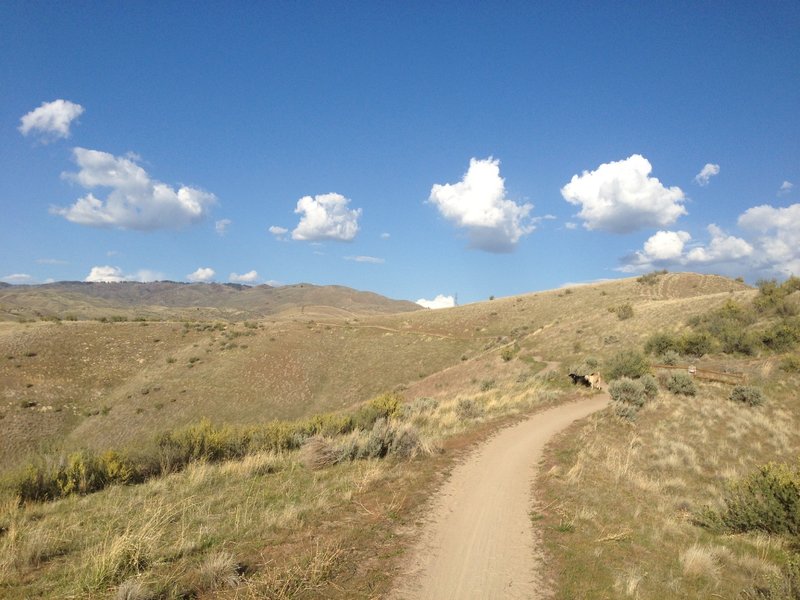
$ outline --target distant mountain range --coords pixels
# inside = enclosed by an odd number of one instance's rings
[[[11,285],[0,282],[0,320],[13,320],[48,317],[87,319],[118,316],[154,318],[232,318],[237,319],[265,317],[282,313],[325,314],[335,313],[360,315],[393,313],[421,310],[418,305],[409,301],[390,299],[374,293],[355,290],[342,286],[319,286],[305,283],[276,287],[265,285],[251,286],[229,283],[184,283],[167,281],[149,283],[129,282],[110,283],[64,282],[36,285]]]

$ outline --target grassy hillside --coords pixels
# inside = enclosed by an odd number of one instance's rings
[[[287,311],[280,317],[247,322],[4,323],[0,329],[0,378],[5,396],[0,410],[6,466],[17,464],[43,443],[67,449],[124,450],[205,416],[232,429],[209,429],[203,444],[221,443],[275,418],[303,418],[322,411],[345,411],[316,423],[350,423],[336,432],[330,427],[301,450],[263,451],[250,433],[236,460],[190,462],[188,468],[135,485],[112,486],[100,492],[20,507],[8,496],[0,515],[0,587],[3,596],[155,597],[377,597],[386,592],[429,494],[462,449],[506,420],[585,392],[572,387],[566,375],[569,365],[594,358],[604,373],[621,350],[641,351],[656,331],[684,338],[709,325],[703,316],[718,307],[749,304],[760,292],[727,278],[689,274],[662,274],[506,298],[444,310],[353,317],[329,308]],[[759,341],[749,355],[721,353],[717,346],[703,357],[678,357],[699,367],[740,372],[764,391],[767,401],[758,408],[730,402],[730,384],[701,381],[695,396],[674,395],[661,381],[657,397],[628,419],[612,408],[575,427],[552,448],[537,522],[543,525],[558,597],[780,597],[791,546],[783,537],[713,531],[694,522],[703,505],[722,510],[727,482],[770,460],[791,461],[800,447],[793,351],[777,352]],[[387,389],[401,393],[404,402],[386,422],[364,421],[362,402]],[[771,308],[746,327],[755,339],[784,318]]]
[[[5,286],[0,288],[0,320],[18,321],[43,318],[84,319],[110,318],[114,317],[160,319],[214,319],[241,320],[275,315],[284,311],[313,312],[316,306],[347,316],[419,310],[413,302],[392,300],[370,292],[359,291],[341,286],[317,286],[306,284],[272,287],[267,285],[249,286],[237,284],[197,283],[192,284],[163,281],[146,283],[131,282],[109,283],[63,282],[40,285]]]

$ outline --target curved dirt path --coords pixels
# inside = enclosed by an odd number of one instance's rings
[[[604,393],[544,411],[518,424],[502,430],[457,466],[437,496],[419,542],[409,555],[409,562],[389,597],[393,599],[534,599],[544,597],[541,579],[537,572],[541,570],[541,553],[530,516],[532,506],[531,487],[543,449],[553,436],[576,420],[583,418],[605,406],[610,398]]]

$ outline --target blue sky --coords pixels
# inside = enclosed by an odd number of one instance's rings
[[[465,302],[664,268],[739,275],[751,280],[800,273],[800,4],[796,2],[664,3],[380,3],[376,2],[248,3],[68,3],[0,2],[0,280],[12,283],[94,279],[152,279],[339,284],[413,300],[455,295]]]

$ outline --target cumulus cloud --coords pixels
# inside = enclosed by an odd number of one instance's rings
[[[380,238],[384,240],[386,240],[390,239],[391,235],[391,234],[387,232],[384,232],[380,234]]]
[[[89,282],[120,282],[129,280],[125,276],[120,268],[106,265],[107,266],[95,266],[91,268],[90,272],[87,276],[84,281]]]
[[[141,282],[149,282],[163,280],[164,276],[163,273],[146,269],[142,269],[132,274],[124,274],[121,268],[113,266],[106,265],[104,266],[93,266],[84,281],[89,282],[105,282],[109,283],[130,281]]]
[[[215,271],[211,268],[205,268],[201,267],[192,273],[187,275],[188,281],[193,282],[207,282],[211,280],[215,275]]]
[[[643,249],[624,259],[620,270],[624,272],[634,272],[647,270],[658,267],[685,267],[694,268],[706,265],[736,264],[737,268],[741,268],[741,261],[753,255],[754,247],[742,238],[727,234],[714,223],[706,227],[711,239],[706,245],[698,244],[688,247],[692,237],[687,231],[659,231],[648,239],[644,244]]]
[[[499,161],[490,157],[484,160],[472,158],[467,172],[459,183],[451,184],[433,184],[428,201],[436,206],[442,216],[456,226],[466,230],[471,247],[496,253],[513,251],[521,237],[532,232],[535,226],[529,217],[533,204],[518,204],[506,197],[504,180],[500,175]]]
[[[233,222],[229,219],[223,219],[215,221],[215,230],[218,235],[223,236],[227,233],[228,229]]]
[[[795,185],[787,180],[784,180],[781,185],[778,191],[779,196],[788,194],[793,188]]]
[[[738,219],[738,225],[742,228],[752,232],[757,236],[757,258],[762,269],[785,275],[800,275],[800,204],[796,203],[786,207],[774,207],[770,205],[763,205],[751,208],[744,212]]]
[[[303,216],[297,226],[292,232],[292,238],[296,240],[309,241],[320,241],[324,240],[347,241],[353,240],[359,230],[358,221],[361,214],[361,209],[348,209],[350,200],[337,193],[312,196],[306,196],[300,199],[294,212]]]
[[[384,264],[386,259],[369,256],[365,256],[349,256],[345,257],[345,260],[363,263],[380,264]]]
[[[256,270],[252,270],[248,272],[243,274],[239,274],[232,272],[229,276],[229,281],[239,283],[250,283],[255,282],[258,278],[258,274]]]
[[[686,264],[707,263],[715,263],[736,261],[752,255],[754,250],[752,245],[743,239],[727,234],[718,226],[711,224],[707,229],[711,236],[711,240],[707,246],[701,246],[691,249],[686,256]]]
[[[425,308],[434,309],[450,308],[455,306],[455,300],[453,296],[446,296],[441,294],[436,296],[433,300],[420,299],[416,301],[417,304]]]
[[[16,273],[3,276],[0,280],[9,283],[13,283],[17,284],[26,283],[30,282],[33,279],[31,275],[23,273]]]
[[[569,230],[573,230],[577,229],[577,224],[573,222],[566,222],[565,224],[565,228]]]
[[[649,161],[641,155],[635,154],[624,160],[602,164],[594,171],[584,171],[580,176],[575,174],[561,190],[561,194],[568,203],[581,206],[578,216],[584,220],[584,227],[590,230],[600,230],[615,233],[628,233],[647,227],[662,227],[670,225],[687,212],[682,203],[686,200],[683,191],[678,187],[665,187],[656,177],[651,177],[652,167]]]
[[[719,165],[715,164],[707,163],[695,177],[694,179],[697,184],[701,186],[706,186],[709,182],[711,177],[718,175],[720,171]]]
[[[91,191],[69,207],[52,207],[51,212],[78,224],[99,227],[141,230],[152,230],[162,228],[178,228],[196,223],[204,218],[216,200],[214,195],[196,188],[180,186],[177,190],[168,185],[152,179],[133,157],[117,157],[105,152],[80,148],[73,148],[74,159],[80,169],[77,173],[64,173],[63,177],[76,183],[88,190],[105,187],[110,190],[105,200],[99,199]]]
[[[24,136],[34,133],[39,134],[44,141],[66,138],[70,135],[70,129],[72,122],[84,112],[84,108],[80,105],[63,99],[58,99],[51,102],[44,102],[40,106],[21,117],[18,129]]]

